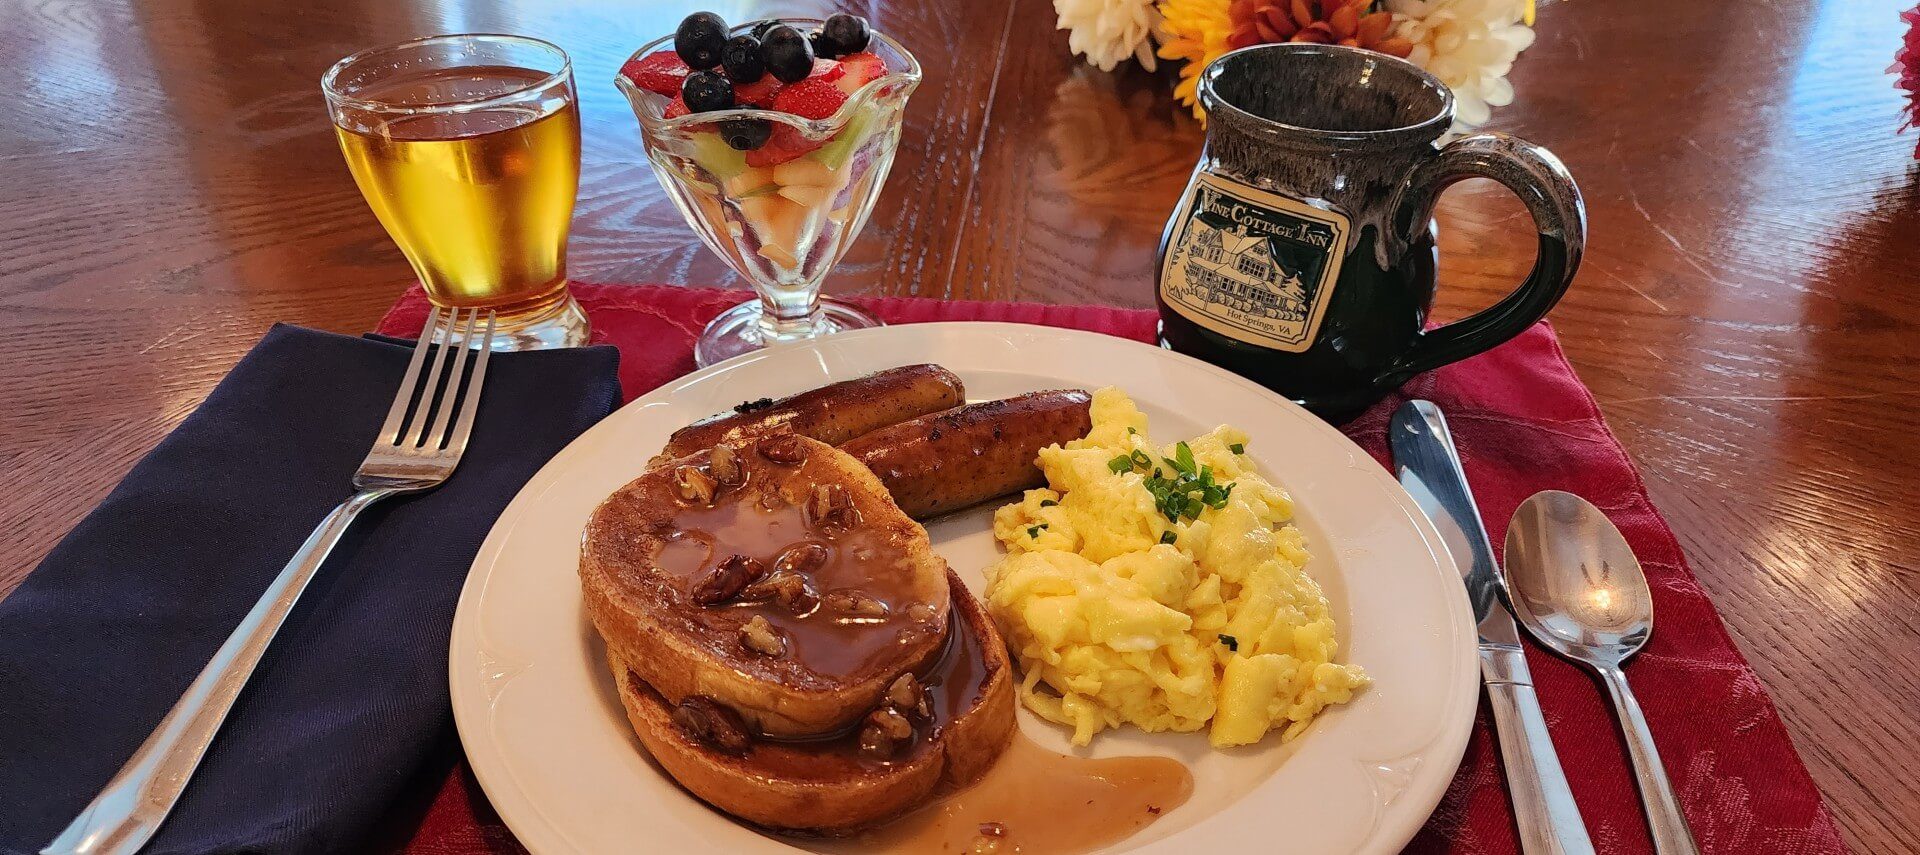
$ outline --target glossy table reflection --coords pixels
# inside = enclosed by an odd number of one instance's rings
[[[1910,462],[1920,394],[1920,199],[1911,137],[1895,137],[1900,100],[1887,73],[1905,0],[1786,0],[1765,5],[1563,0],[1540,10],[1540,38],[1512,75],[1521,102],[1496,112],[1495,128],[1522,134],[1557,151],[1584,186],[1592,223],[1587,265],[1554,317],[1568,352],[1632,454],[1740,644],[1760,671],[1854,848],[1863,852],[1920,851],[1920,797],[1907,781],[1920,741],[1920,688],[1911,663],[1920,642],[1920,477]],[[510,31],[554,40],[572,52],[581,86],[586,151],[570,268],[579,279],[738,285],[667,204],[641,159],[633,117],[607,81],[631,48],[667,29],[693,5],[503,0],[265,4],[234,0],[39,0],[4,4],[0,45],[0,355],[0,593],[8,590],[218,379],[274,320],[350,332],[370,328],[410,275],[352,185],[329,132],[316,81],[333,59],[366,46],[439,31]],[[911,105],[896,170],[868,228],[828,284],[829,292],[1149,305],[1157,235],[1197,153],[1202,134],[1151,74],[1095,72],[1069,57],[1047,0],[848,2],[914,48],[928,72]],[[1443,316],[1489,303],[1532,263],[1523,209],[1497,189],[1476,182],[1453,189],[1441,206]],[[707,3],[729,19],[822,11],[824,2],[754,3]]]

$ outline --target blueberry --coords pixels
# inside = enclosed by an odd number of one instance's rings
[[[770,29],[762,40],[762,57],[767,71],[785,83],[795,83],[806,78],[811,73],[814,57],[812,49],[806,37],[793,27],[782,24]]]
[[[681,97],[689,110],[695,113],[728,109],[734,106],[735,98],[731,83],[724,77],[712,70],[691,72],[682,83]]]
[[[723,138],[732,149],[745,151],[758,149],[767,142],[771,134],[771,122],[763,119],[739,119],[720,122],[720,131]]]
[[[837,58],[866,50],[870,43],[871,33],[867,20],[862,17],[840,13],[827,18],[817,35],[814,47],[819,55],[831,58]]]
[[[765,65],[761,56],[761,46],[758,40],[749,35],[741,35],[728,40],[721,51],[722,66],[729,79],[737,83],[749,83],[757,81],[765,74]]]
[[[712,68],[720,63],[723,46],[727,39],[727,26],[723,19],[711,12],[697,12],[686,17],[680,24],[676,32],[674,43],[676,53],[692,69],[700,70]]]
[[[772,28],[782,25],[780,21],[775,19],[767,19],[755,23],[750,30],[749,34],[758,41],[764,41],[766,35]]]

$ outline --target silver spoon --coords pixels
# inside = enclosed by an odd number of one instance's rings
[[[1621,668],[1622,662],[1640,650],[1653,630],[1652,596],[1637,558],[1616,527],[1599,509],[1575,494],[1545,490],[1528,498],[1517,510],[1507,532],[1505,554],[1509,600],[1521,622],[1538,641],[1560,655],[1593,668],[1608,688],[1629,748],[1656,851],[1664,855],[1691,855],[1699,851],[1672,789],[1644,717]]]

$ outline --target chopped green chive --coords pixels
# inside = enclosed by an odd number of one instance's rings
[[[1039,502],[1039,507],[1049,507],[1056,506],[1060,503],[1051,499],[1044,499]]]
[[[1238,648],[1238,640],[1233,636],[1225,634],[1219,634],[1218,637],[1221,643],[1227,646],[1231,652],[1237,652]]]
[[[1194,519],[1206,508],[1221,509],[1225,507],[1232,485],[1217,483],[1210,465],[1195,467],[1191,449],[1183,442],[1176,446],[1175,457],[1162,459],[1174,469],[1174,477],[1166,477],[1165,470],[1156,468],[1152,477],[1145,479],[1143,484],[1154,498],[1156,507],[1170,522],[1178,522],[1181,518]]]
[[[1110,471],[1116,474],[1120,474],[1130,471],[1133,467],[1133,463],[1130,457],[1126,455],[1120,455],[1111,459],[1108,464]]]
[[[1241,443],[1234,443],[1229,446],[1229,450],[1236,455],[1240,455],[1245,453],[1245,446]]]
[[[1174,544],[1177,539],[1176,533],[1171,530],[1163,532],[1159,539],[1159,543],[1164,544]]]
[[[1037,538],[1039,532],[1048,528],[1048,524],[1042,523],[1026,528],[1027,533],[1030,538]]]

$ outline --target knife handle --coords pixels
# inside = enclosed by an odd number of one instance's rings
[[[1515,811],[1522,852],[1531,855],[1592,855],[1595,851],[1560,764],[1535,694],[1522,649],[1484,646],[1480,650],[1481,668],[1496,726],[1502,759]]]

